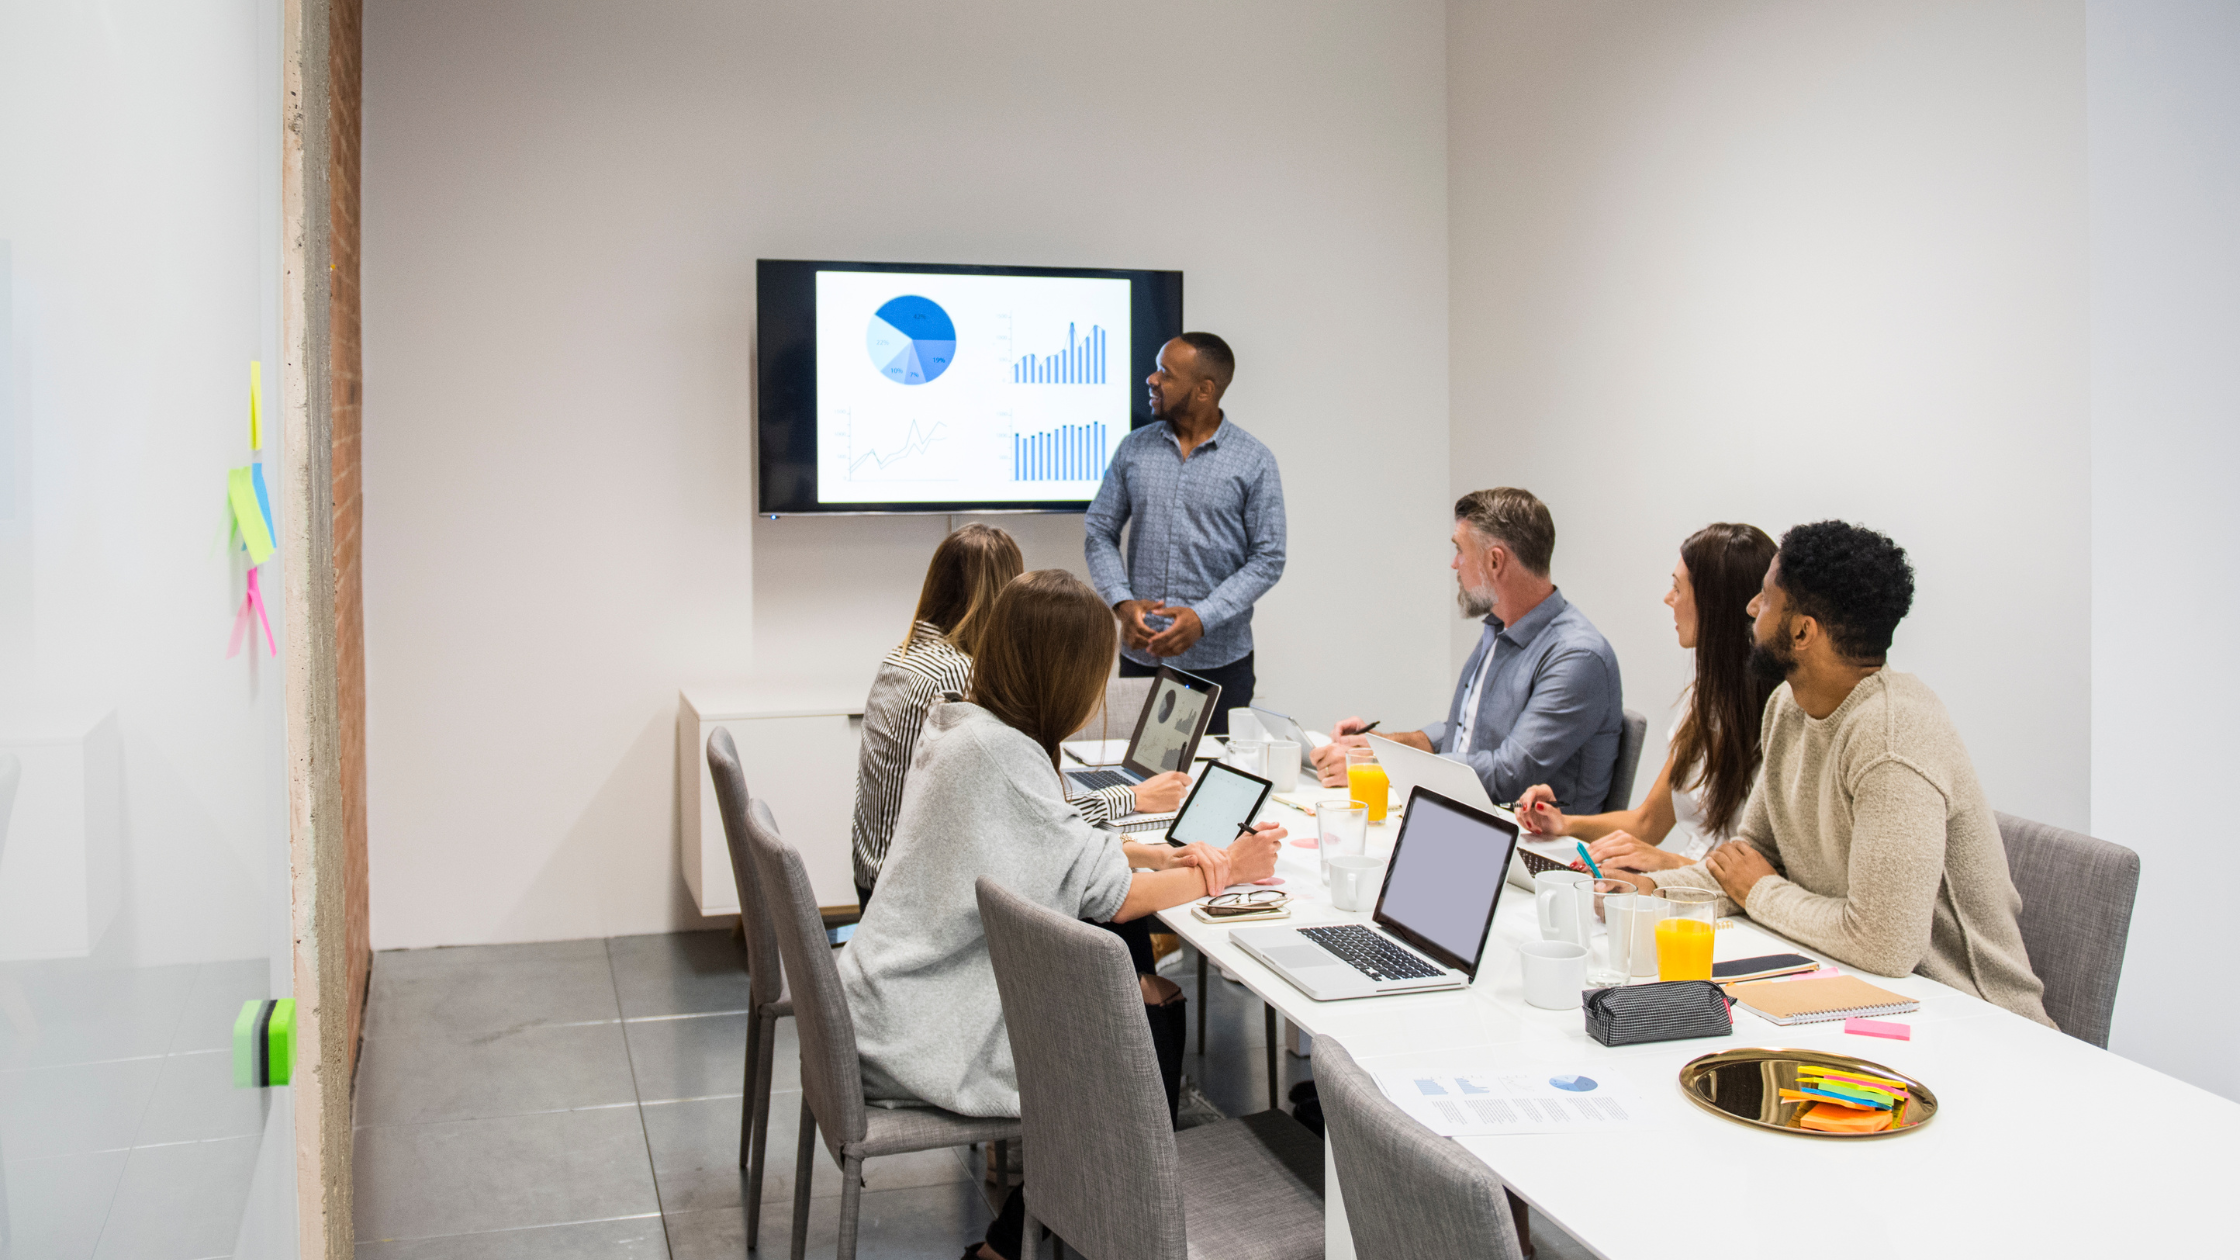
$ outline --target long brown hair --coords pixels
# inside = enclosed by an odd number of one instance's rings
[[[1688,571],[1696,613],[1695,679],[1691,704],[1674,738],[1672,784],[1677,791],[1702,766],[1704,827],[1712,835],[1727,830],[1744,804],[1760,760],[1760,727],[1765,704],[1773,685],[1748,667],[1754,636],[1746,605],[1758,593],[1778,547],[1765,532],[1749,524],[1713,523],[1696,532],[1681,545],[1680,556]]]
[[[1081,727],[1101,702],[1118,643],[1116,620],[1098,593],[1065,570],[1037,570],[1011,581],[996,598],[975,661],[970,699],[1044,747],[1057,767],[1060,741]]]
[[[913,617],[913,629],[902,645],[906,654],[919,621],[938,627],[952,645],[969,656],[977,656],[992,607],[1001,590],[1023,571],[1023,556],[1015,540],[1004,529],[972,522],[945,536],[932,557]]]

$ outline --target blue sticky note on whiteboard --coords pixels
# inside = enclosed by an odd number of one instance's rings
[[[276,541],[277,537],[269,496],[260,461],[251,465],[252,479],[257,501],[265,523],[267,534]]]

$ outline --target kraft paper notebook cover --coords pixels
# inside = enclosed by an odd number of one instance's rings
[[[1738,984],[1728,987],[1729,998],[1754,1014],[1779,1026],[1855,1018],[1871,1018],[1919,1010],[1918,1002],[1848,975],[1813,980],[1763,981]]]

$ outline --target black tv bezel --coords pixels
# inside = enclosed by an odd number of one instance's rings
[[[764,516],[925,515],[1085,512],[1088,499],[997,502],[978,501],[820,504],[817,499],[815,276],[818,271],[896,272],[1124,279],[1131,282],[1131,370],[1137,380],[1151,374],[1160,346],[1183,331],[1183,272],[1166,270],[780,259],[757,259],[757,331],[754,434],[755,450],[756,514]],[[1130,431],[1153,422],[1147,397],[1139,390],[1130,408]],[[789,355],[807,367],[789,372],[784,363]]]

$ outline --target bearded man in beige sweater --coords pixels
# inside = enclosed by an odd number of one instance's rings
[[[1902,549],[1879,533],[1836,520],[1790,529],[1749,610],[1755,621],[1752,666],[1783,682],[1769,698],[1762,725],[1763,773],[1750,794],[1736,837],[1697,865],[1632,877],[1636,882],[1718,888],[1755,921],[1844,964],[1879,975],[1918,973],[2050,1026],[2018,926],[2020,897],[2012,883],[1996,821],[1959,735],[1939,699],[1916,677],[1883,668],[1895,626],[1910,609],[1914,577]]]

